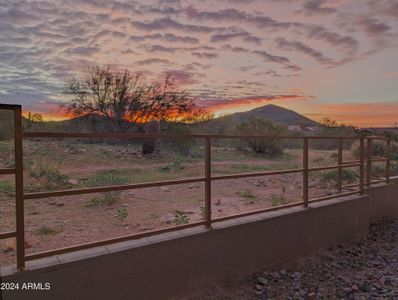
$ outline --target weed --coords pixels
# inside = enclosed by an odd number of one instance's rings
[[[2,192],[10,196],[13,196],[15,193],[15,185],[7,181],[1,181],[0,179],[0,192]]]
[[[116,217],[122,224],[125,221],[128,216],[128,212],[126,208],[118,208],[117,211]]]
[[[43,226],[39,228],[36,232],[37,235],[44,236],[55,235],[59,233],[60,232],[56,230],[46,226]]]
[[[5,247],[2,249],[3,253],[8,253],[14,251],[16,249],[16,245],[15,240],[7,240],[5,243]]]
[[[58,186],[64,184],[68,176],[63,175],[59,170],[57,165],[52,161],[45,158],[38,158],[40,159],[34,160],[30,168],[30,176],[42,182],[48,187],[54,186]]]
[[[101,171],[96,174],[88,179],[86,183],[89,186],[109,186],[127,184],[131,181],[128,177],[119,175],[113,170],[110,171]],[[109,192],[105,192],[101,193],[102,198],[95,198],[91,199],[91,202],[86,207],[92,207],[108,205],[112,205],[120,199],[121,193],[120,191],[111,191]]]
[[[167,165],[160,168],[160,170],[165,171],[171,171],[175,172],[181,169],[184,169],[184,167],[181,161],[182,160],[176,159],[169,165]]]
[[[313,160],[313,162],[315,165],[319,165],[325,162],[325,158],[322,156],[320,156],[316,158]]]
[[[358,174],[355,171],[347,169],[342,169],[342,174],[341,176],[343,181],[350,183],[353,183],[358,178]],[[330,171],[324,172],[320,174],[320,180],[323,182],[328,182],[337,180],[338,173],[337,170],[334,170]]]
[[[124,176],[118,175],[116,170],[107,170],[105,171],[101,171],[90,177],[88,179],[85,183],[89,186],[98,186],[117,185],[126,184],[130,182],[130,179],[126,176]]]
[[[201,206],[200,209],[200,213],[203,219],[206,217],[206,211],[204,206]]]
[[[246,201],[248,204],[252,204],[256,202],[257,201],[257,197],[251,190],[247,189],[246,188],[243,192],[239,193],[240,196],[246,199]]]
[[[184,212],[180,211],[176,211],[175,214],[174,223],[177,225],[188,224],[190,221],[190,219]]]
[[[283,194],[276,195],[278,194],[272,194],[271,197],[271,203],[272,207],[277,207],[275,206],[283,205],[288,203],[288,201],[286,197],[283,192]]]
[[[0,153],[9,153],[11,150],[10,144],[6,142],[0,142]]]

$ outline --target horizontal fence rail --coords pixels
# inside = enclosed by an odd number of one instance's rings
[[[363,194],[365,185],[369,186],[373,183],[381,182],[378,180],[372,180],[372,162],[386,162],[386,177],[384,182],[389,182],[390,162],[390,140],[382,137],[312,136],[281,136],[259,135],[207,135],[195,134],[185,135],[163,134],[125,133],[87,133],[65,132],[23,132],[21,125],[21,107],[17,106],[0,104],[0,109],[14,110],[15,142],[15,168],[0,169],[0,175],[7,174],[14,174],[16,179],[16,231],[0,233],[0,239],[11,238],[17,238],[17,265],[20,270],[24,269],[26,261],[109,244],[197,226],[204,226],[210,230],[212,223],[291,207],[303,206],[308,209],[310,203],[356,194]],[[164,181],[89,188],[28,193],[23,192],[23,168],[22,143],[23,139],[33,139],[37,138],[116,139],[168,139],[175,140],[198,139],[204,141],[204,164],[205,168],[203,177]],[[205,192],[204,220],[203,221],[134,234],[47,251],[25,255],[24,241],[24,200],[105,192],[157,187],[204,182]],[[303,176],[303,193],[302,201],[231,215],[216,218],[212,216],[212,181],[289,174],[296,174],[300,172]],[[212,141],[219,139],[242,139],[246,140],[255,139],[285,139],[302,141],[303,147],[303,167],[294,169],[256,172],[225,175],[212,175]],[[336,165],[309,167],[309,144],[311,140],[330,140],[337,141],[338,156]],[[309,176],[311,172],[330,170],[337,170],[337,183],[338,193],[312,199],[309,198]],[[359,160],[343,161],[343,143],[348,140],[359,141]],[[344,168],[356,168],[359,167],[359,183],[343,185],[342,178],[342,172]],[[385,140],[387,144],[387,157],[373,157],[373,150],[372,145],[374,140]],[[342,189],[352,189],[346,192]]]

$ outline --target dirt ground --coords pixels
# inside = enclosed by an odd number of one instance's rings
[[[213,286],[205,292],[200,292],[181,298],[186,300],[213,299],[240,299],[244,300],[267,299],[398,299],[398,221],[385,219],[370,226],[368,236],[362,239],[348,243],[337,245],[279,267],[266,268],[245,278],[236,278]]]
[[[189,223],[202,220],[204,213],[204,183],[188,184],[105,193],[26,200],[25,207],[26,253],[33,253],[141,232]],[[150,157],[142,157],[138,144],[83,143],[76,140],[27,140],[24,145],[24,193],[145,182],[204,177],[203,146],[199,145],[187,156],[179,152],[177,147],[165,148],[157,154]],[[223,216],[301,201],[302,195],[302,173],[215,181],[212,184],[212,207],[213,217]],[[212,175],[221,175],[301,168],[302,164],[302,149],[286,149],[284,156],[272,159],[226,147],[212,147]],[[0,179],[0,232],[12,231],[15,227],[15,204],[13,175],[2,175]],[[311,172],[310,181],[310,198],[337,193],[335,180],[328,177],[334,173]],[[336,151],[326,150],[310,150],[310,167],[336,164]],[[15,239],[0,240],[0,265],[11,263],[15,260]],[[0,167],[9,167],[13,165],[12,143],[0,142]],[[344,150],[344,160],[353,160],[350,150]],[[357,178],[348,177],[348,181],[357,182]],[[359,168],[352,168],[350,176]]]

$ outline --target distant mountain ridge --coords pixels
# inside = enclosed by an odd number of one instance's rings
[[[292,110],[287,109],[273,104],[270,104],[253,109],[249,111],[236,113],[218,118],[208,121],[210,123],[216,121],[228,121],[241,123],[246,122],[252,117],[256,118],[265,119],[271,120],[272,122],[287,125],[295,125],[307,127],[316,126],[321,126],[318,123]]]

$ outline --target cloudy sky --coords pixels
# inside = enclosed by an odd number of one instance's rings
[[[220,115],[250,109],[270,103],[290,108],[317,120],[327,116],[339,121],[364,126],[391,126],[398,121],[398,0],[162,0],[142,0],[138,1],[118,0],[56,0],[34,1],[0,0],[0,102],[22,104],[26,111],[42,112],[47,118],[58,119],[57,107],[61,100],[65,82],[76,74],[95,64],[113,64],[143,74],[150,80],[157,80],[169,72],[181,86],[191,92],[198,104]]]

